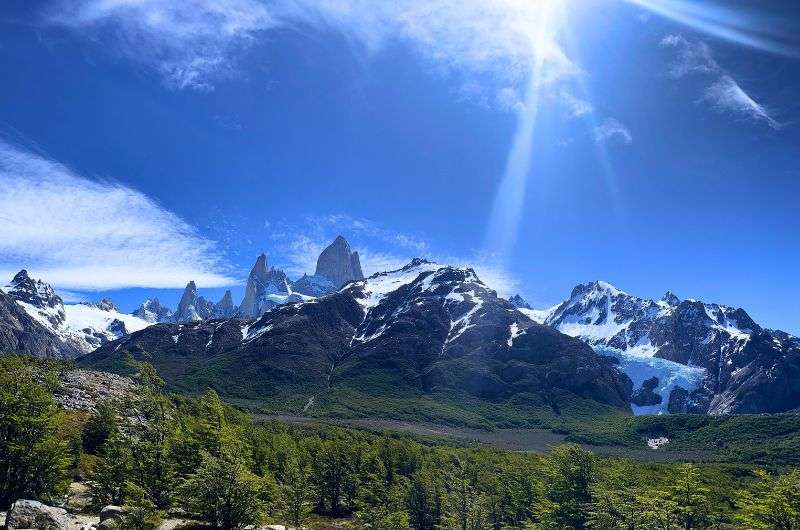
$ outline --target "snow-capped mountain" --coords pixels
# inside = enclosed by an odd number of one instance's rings
[[[132,312],[133,315],[150,323],[166,322],[170,322],[174,321],[172,309],[162,305],[158,298],[151,298],[145,300],[137,309]]]
[[[794,374],[800,367],[800,340],[782,332],[760,328],[743,309],[692,300],[681,300],[670,291],[657,301],[632,296],[605,282],[599,281],[576,286],[568,299],[551,309],[538,312],[521,309],[532,318],[571,336],[585,340],[599,352],[616,356],[635,384],[639,412],[708,412],[714,414],[737,412],[774,412],[800,407],[800,380]]]
[[[98,349],[84,360],[85,365],[107,370],[120,365],[120,359],[148,352],[153,362],[178,385],[182,379],[225,377],[212,384],[234,395],[264,398],[278,392],[312,396],[336,387],[383,395],[408,396],[426,392],[436,396],[469,396],[502,402],[514,398],[529,406],[558,406],[558,401],[583,398],[622,408],[629,407],[632,384],[609,358],[597,355],[586,343],[535,323],[481,282],[473,270],[416,260],[400,269],[349,282],[337,292],[324,297],[275,307],[254,321],[236,319],[153,326]]]
[[[358,253],[352,250],[346,239],[341,236],[337,237],[331,244],[323,250],[318,258],[314,275],[305,275],[291,284],[294,292],[310,296],[317,297],[332,293],[350,281],[364,279]]]
[[[90,352],[101,345],[134,331],[139,331],[150,324],[135,316],[121,313],[110,299],[104,299],[97,303],[65,304],[48,283],[29,277],[27,270],[21,270],[3,290],[7,295],[33,319],[61,342],[64,357],[71,357]]]

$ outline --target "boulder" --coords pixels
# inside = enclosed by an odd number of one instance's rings
[[[7,516],[6,525],[7,530],[28,529],[51,530],[68,530],[68,525],[66,514],[66,510],[59,508],[49,506],[37,501],[31,500],[18,500],[12,506]]]
[[[114,505],[107,505],[100,510],[100,521],[97,526],[98,530],[111,530],[115,525],[111,524],[118,521],[127,514],[127,511],[122,507]]]

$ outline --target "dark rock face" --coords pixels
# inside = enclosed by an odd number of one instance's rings
[[[337,288],[348,282],[355,280],[363,279],[363,275],[360,264],[358,253],[352,251],[349,244],[342,236],[338,236],[328,247],[324,249],[318,258],[315,275],[324,277],[330,280],[334,285]]]
[[[528,302],[518,294],[516,294],[509,298],[508,301],[517,308],[532,309]]]
[[[154,325],[100,348],[80,361],[83,366],[101,369],[118,369],[126,355],[150,359],[173,387],[195,389],[210,384],[231,396],[262,399],[278,392],[321,392],[331,388],[355,388],[375,395],[442,392],[455,396],[471,396],[500,401],[515,398],[546,405],[559,395],[569,394],[623,408],[629,407],[632,383],[609,359],[595,354],[585,343],[533,322],[485,286],[471,269],[458,269],[416,260],[402,269],[355,281],[337,293],[316,300],[276,307],[254,321],[230,320],[194,322],[182,326]]]
[[[35,320],[19,306],[11,296],[0,291],[0,353],[24,353],[38,357],[62,357],[73,358],[83,353],[71,345],[63,343],[59,338],[41,324]]]
[[[677,386],[670,394],[668,404],[668,412],[671,414],[686,413],[689,409],[689,393],[687,390]]]
[[[785,333],[762,328],[742,309],[690,300],[681,300],[670,291],[658,302],[629,295],[602,281],[577,286],[568,299],[553,310],[545,320],[546,324],[587,341],[594,346],[602,346],[624,351],[635,351],[681,364],[704,368],[706,375],[700,387],[691,391],[685,408],[689,411],[714,414],[782,412],[797,409],[800,405],[800,340]]]
[[[636,405],[641,406],[649,406],[661,404],[663,397],[653,391],[658,385],[659,381],[657,377],[653,377],[642,382],[642,386],[633,393],[631,401]]]

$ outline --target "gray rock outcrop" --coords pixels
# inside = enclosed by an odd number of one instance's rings
[[[48,530],[68,530],[68,523],[66,515],[66,510],[49,506],[37,501],[31,500],[18,500],[12,506],[7,516],[6,525],[7,530],[31,529]]]

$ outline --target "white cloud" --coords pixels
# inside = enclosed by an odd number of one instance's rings
[[[204,287],[221,286],[236,283],[227,274],[213,242],[199,236],[193,227],[143,194],[119,184],[93,181],[79,176],[65,166],[10,145],[0,139],[0,277],[9,279],[18,269],[26,268],[34,275],[60,288],[79,290],[100,290],[130,287],[182,287],[191,279]]]
[[[576,74],[577,69],[553,41],[536,37],[543,4],[526,0],[358,0],[274,0],[268,3],[257,0],[57,0],[44,19],[47,23],[71,28],[83,34],[89,32],[101,39],[112,36],[115,47],[124,54],[159,71],[170,87],[211,89],[216,78],[234,72],[237,53],[268,31],[280,28],[339,32],[358,51],[368,54],[378,53],[388,42],[402,42],[411,47],[436,71],[458,77],[465,86],[477,80],[493,97],[504,87],[517,85],[529,77],[536,55],[547,60],[546,81],[551,83]]]
[[[725,75],[707,88],[702,100],[711,102],[716,109],[721,112],[728,112],[754,120],[763,122],[774,129],[778,129],[782,126],[772,117],[767,109],[756,101],[746,92],[741,87],[736,81],[729,76]]]
[[[660,44],[662,48],[674,48],[677,55],[668,72],[671,78],[679,79],[690,74],[707,73],[716,73],[720,71],[720,67],[712,56],[710,48],[705,42],[699,41],[692,43],[682,36],[673,34],[663,38]]]
[[[782,125],[776,121],[769,110],[757,101],[749,94],[741,86],[713,57],[711,48],[704,42],[700,41],[692,42],[681,35],[667,35],[661,42],[661,47],[675,49],[677,55],[668,72],[669,76],[675,79],[680,79],[690,75],[708,76],[714,78],[713,82],[706,87],[700,100],[712,103],[713,108],[719,112],[728,113],[757,122],[762,122],[774,129],[779,129]]]
[[[257,33],[275,26],[275,22],[265,4],[257,0],[61,0],[45,13],[46,22],[71,28],[83,34],[93,30],[102,37],[108,37],[119,51],[125,55],[155,68],[163,77],[167,86],[179,88],[211,89],[216,78],[230,74],[234,69],[232,62],[236,51],[251,43]]]
[[[592,113],[594,109],[591,103],[575,96],[568,91],[562,90],[560,94],[560,99],[562,103],[566,108],[570,117],[576,118],[585,116]]]
[[[606,118],[601,124],[596,127],[594,131],[595,135],[595,139],[598,143],[602,143],[610,141],[618,141],[626,145],[632,143],[633,137],[631,133],[627,127],[617,120],[613,118]]]

